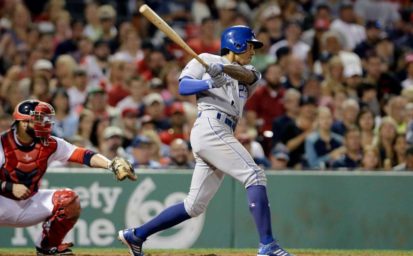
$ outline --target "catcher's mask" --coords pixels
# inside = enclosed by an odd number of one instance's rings
[[[45,102],[32,100],[28,100],[20,103],[16,108],[14,112],[13,116],[16,121],[20,121],[24,120],[33,122],[33,126],[35,137],[39,139],[44,146],[48,146],[48,139],[51,135],[52,129],[54,122],[55,112],[53,107],[49,104]]]

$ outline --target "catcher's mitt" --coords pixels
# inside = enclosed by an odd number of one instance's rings
[[[116,157],[111,161],[110,166],[111,171],[116,175],[117,180],[121,181],[127,178],[131,180],[136,180],[137,178],[134,172],[134,170],[130,163],[126,160],[122,158],[118,157]]]

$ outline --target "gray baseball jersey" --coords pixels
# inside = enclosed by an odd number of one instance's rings
[[[244,67],[254,72],[257,77],[257,81],[251,85],[240,84],[237,80],[233,79],[228,76],[230,82],[221,87],[208,90],[197,94],[198,111],[202,111],[212,109],[221,111],[237,119],[242,116],[244,106],[249,96],[251,96],[257,85],[261,75],[252,65],[245,65]],[[209,79],[210,75],[206,71],[205,67],[193,58],[186,66],[182,72],[180,78],[187,77],[202,80]],[[207,63],[214,63],[231,64],[226,58],[216,55],[205,53],[198,56],[203,59]]]
[[[234,125],[242,115],[243,109],[248,97],[252,94],[257,85],[257,82],[248,86],[241,84],[236,80],[229,77],[227,84],[221,87],[207,90],[197,94],[198,109],[200,113],[192,129],[190,138],[192,149],[196,162],[189,193],[184,202],[185,209],[190,216],[197,216],[203,212],[218,189],[225,175],[231,176],[247,187],[251,185],[266,185],[266,179],[264,171],[258,167],[249,153],[239,141],[235,138],[233,133]],[[188,77],[196,79],[209,79],[210,77],[203,66],[195,60],[191,60],[187,65],[179,78]],[[228,60],[220,56],[209,54],[201,54],[200,57],[208,63],[216,63],[229,64]],[[250,65],[243,66],[255,73],[258,81],[262,75]],[[229,119],[234,122],[228,122]]]

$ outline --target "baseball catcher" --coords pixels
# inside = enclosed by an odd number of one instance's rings
[[[137,180],[132,167],[126,160],[117,157],[111,161],[102,155],[81,147],[77,147],[60,138],[51,136],[51,132],[55,113],[53,108],[50,104],[35,100],[26,100],[17,105],[13,114],[14,122],[9,130],[0,135],[0,161],[1,165],[0,174],[0,226],[24,227],[33,225],[43,222],[43,229],[42,234],[36,245],[37,255],[73,255],[71,249],[72,243],[62,243],[65,236],[74,226],[81,212],[80,202],[78,196],[73,190],[67,189],[52,190],[48,189],[39,189],[40,182],[47,169],[49,163],[55,161],[80,163],[91,167],[104,168],[111,170],[118,180],[130,179]]]

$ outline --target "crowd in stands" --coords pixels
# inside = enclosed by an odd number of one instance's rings
[[[235,131],[236,136],[252,155],[257,163],[266,169],[377,170],[413,170],[413,5],[407,0],[276,0],[272,1],[242,0],[149,0],[145,1],[127,0],[0,0],[0,130],[5,131],[11,127],[14,107],[23,99],[37,99],[51,103],[57,111],[53,134],[76,144],[99,152],[111,158],[118,156],[127,157],[136,168],[193,168],[194,162],[189,141],[189,133],[197,115],[196,96],[183,96],[178,93],[178,76],[190,57],[136,11],[142,3],[148,4],[174,28],[197,53],[220,54],[220,34],[227,26],[244,25],[252,27],[264,47],[257,50],[252,64],[263,74],[260,85],[250,99]]]

